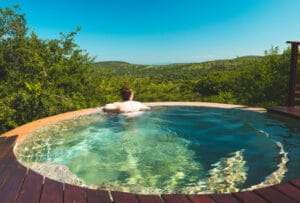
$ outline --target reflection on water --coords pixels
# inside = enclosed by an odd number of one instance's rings
[[[147,112],[139,117],[130,118],[118,115],[95,114],[53,124],[36,131],[16,147],[15,151],[18,159],[26,165],[47,176],[55,167],[55,173],[52,172],[51,177],[72,184],[85,185],[89,187],[147,194],[174,193],[198,194],[203,193],[226,193],[256,188],[281,182],[287,171],[286,165],[289,160],[285,148],[272,132],[273,128],[265,124],[265,120],[258,114],[241,115],[237,111],[195,108],[188,107],[174,108],[160,107],[151,112]]]

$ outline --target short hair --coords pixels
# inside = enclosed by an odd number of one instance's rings
[[[133,89],[126,87],[122,87],[124,88],[121,88],[120,92],[123,99],[125,101],[129,100],[131,96],[133,91],[131,90]]]

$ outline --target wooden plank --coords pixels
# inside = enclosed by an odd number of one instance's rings
[[[191,202],[196,203],[215,203],[216,201],[209,195],[187,195],[187,198],[191,200]]]
[[[18,135],[15,135],[11,136],[0,136],[0,146],[2,142],[3,143],[7,143],[8,145],[8,143],[13,144],[15,143],[17,136]]]
[[[33,203],[37,203],[39,202],[42,188],[43,180],[43,176],[34,172],[31,170],[29,170],[28,174],[25,179],[25,180],[18,197],[16,201],[16,203],[29,203],[27,202]]]
[[[268,201],[274,203],[282,203],[282,202],[286,203],[290,203],[295,202],[295,201],[289,198],[285,195],[278,191],[272,187],[265,187],[267,188],[263,188],[252,191],[258,194]]]
[[[63,183],[46,178],[45,177],[44,184],[42,190],[41,196],[40,203],[63,203]]]
[[[8,162],[6,164],[2,164],[3,170],[1,170],[0,183],[0,190],[4,187],[5,183],[11,178],[13,172],[14,174],[15,170],[15,168],[20,165],[19,164],[14,158],[13,151],[11,151],[8,156],[6,161]]]
[[[275,185],[274,187],[282,193],[289,197],[290,198],[298,202],[300,202],[300,189],[288,183],[283,184]]]
[[[0,167],[0,187],[1,189],[2,182],[3,182],[5,178],[5,174],[13,172],[10,170],[10,166],[12,163],[16,163],[15,161],[14,152],[13,154],[13,150],[12,148],[9,152],[4,158],[1,162]]]
[[[138,203],[138,200],[135,194],[121,192],[115,191],[113,191],[111,192],[114,203]]]
[[[2,152],[3,147],[7,144],[3,141],[6,140],[0,137],[0,151]]]
[[[0,198],[1,202],[14,202],[22,185],[24,178],[25,178],[27,169],[23,166],[17,163],[16,163],[14,168],[12,172],[5,182],[4,186],[0,189]]]
[[[295,91],[297,83],[297,76],[298,60],[298,56],[299,52],[298,48],[298,44],[294,43],[291,43],[291,50],[290,67],[290,71],[288,95],[288,106],[295,106],[295,99],[294,101],[295,95]]]
[[[110,196],[109,198],[109,193],[106,191],[102,190],[98,190],[86,189],[87,198],[87,202],[90,203],[111,203]]]
[[[228,203],[240,203],[241,201],[232,195],[230,194],[213,194],[211,195],[213,199],[217,202]]]
[[[283,114],[297,118],[300,118],[300,108],[296,107],[288,107],[278,106],[276,107],[268,108],[268,111],[270,111]]]
[[[140,203],[163,203],[159,196],[157,195],[137,195],[137,199],[138,198]]]
[[[19,135],[14,135],[6,137],[6,142],[12,144],[13,146],[15,142],[18,136]]]
[[[291,183],[292,184],[299,188],[300,188],[300,178],[296,178],[298,179],[294,179],[290,181]]]
[[[189,199],[184,195],[178,194],[164,194],[166,195],[162,195],[162,197],[165,201],[167,203],[190,203]]]
[[[233,197],[234,196],[241,200],[242,202],[247,203],[254,203],[252,202],[259,203],[264,203],[268,202],[261,197],[255,193],[250,191],[244,191],[246,192],[241,192],[233,193]]]
[[[1,138],[0,153],[1,151],[0,156],[0,163],[1,161],[8,153],[13,147],[17,136],[13,136],[11,137],[7,137],[7,138],[5,137]]]
[[[87,202],[86,196],[86,192],[84,188],[68,184],[65,184],[64,197],[64,203],[83,203]]]
[[[13,135],[15,136],[5,137],[0,137],[0,150],[3,151],[3,147],[7,146],[12,147],[14,146],[17,136],[18,135]]]
[[[5,140],[6,142],[6,137],[0,137],[0,150],[2,153],[3,148],[6,144]]]

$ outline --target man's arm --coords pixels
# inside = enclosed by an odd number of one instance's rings
[[[140,110],[150,110],[150,107],[145,105],[141,103],[140,104]]]
[[[104,111],[109,112],[114,112],[119,111],[119,106],[117,101],[116,103],[114,103],[106,104],[103,108]]]

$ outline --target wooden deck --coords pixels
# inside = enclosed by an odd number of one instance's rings
[[[231,203],[239,202],[252,203],[280,202],[284,203],[295,202],[300,202],[300,178],[292,180],[287,183],[277,185],[252,191],[234,193],[230,194],[192,195],[167,194],[159,195],[141,195],[114,191],[94,190],[66,184],[52,180],[42,176],[31,170],[26,168],[17,161],[12,149],[18,136],[6,137],[1,136],[0,139],[0,203],[7,203],[13,202],[22,203],[35,203],[39,202],[44,203],[115,203],[214,203],[218,202]]]
[[[268,108],[268,111],[284,114],[288,116],[290,116],[296,118],[300,118],[300,106],[291,107],[281,106],[276,106],[278,107],[274,107]]]

